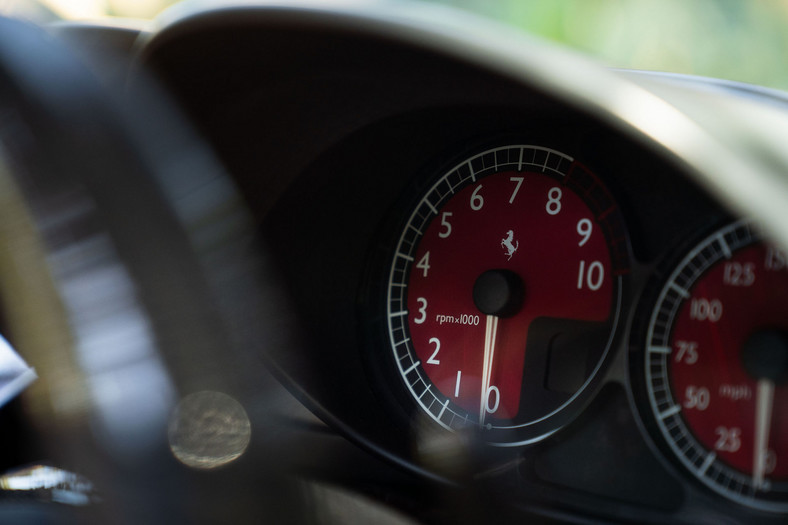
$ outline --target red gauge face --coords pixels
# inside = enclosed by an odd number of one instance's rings
[[[595,176],[560,152],[532,146],[511,146],[487,151],[464,162],[442,177],[421,201],[403,232],[392,267],[389,289],[389,328],[394,354],[403,377],[418,405],[445,427],[454,429],[471,423],[489,430],[526,429],[500,440],[519,442],[535,439],[555,429],[541,424],[575,401],[602,366],[613,335],[620,301],[621,277],[626,271],[626,241],[615,205]]]
[[[788,291],[788,272],[785,254],[759,241],[748,223],[737,223],[714,234],[695,248],[675,271],[664,288],[649,331],[648,364],[647,372],[652,406],[659,424],[672,449],[699,479],[730,498],[749,505],[769,509],[788,508],[788,387],[788,318],[784,306]]]

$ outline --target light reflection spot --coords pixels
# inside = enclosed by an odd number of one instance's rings
[[[171,416],[168,429],[170,449],[176,458],[187,466],[198,469],[211,469],[225,465],[239,458],[247,448],[251,437],[251,424],[243,407],[233,398],[223,393],[207,391],[190,394],[182,399]]]

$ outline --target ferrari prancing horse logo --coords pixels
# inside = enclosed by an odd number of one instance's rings
[[[514,235],[513,230],[509,230],[506,237],[501,241],[501,246],[506,250],[506,254],[509,261],[517,250],[519,246],[519,241],[514,241]]]

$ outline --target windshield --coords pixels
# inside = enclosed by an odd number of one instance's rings
[[[698,0],[691,2],[680,0],[498,0],[422,0],[435,2],[462,8],[520,28],[528,32],[571,47],[617,67],[695,74],[745,82],[788,90],[788,71],[782,52],[788,48],[788,2],[767,0]],[[151,19],[176,0],[0,0],[0,11],[33,13],[36,18],[94,19],[106,16]]]

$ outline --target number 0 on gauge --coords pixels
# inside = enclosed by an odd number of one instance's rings
[[[419,409],[447,429],[478,427],[490,443],[502,445],[526,444],[547,436],[570,420],[593,392],[613,342],[621,308],[623,280],[628,271],[628,242],[619,209],[599,179],[579,162],[559,151],[532,145],[506,145],[469,156],[439,176],[406,217],[390,265],[387,299],[388,330],[392,353],[403,382]]]

